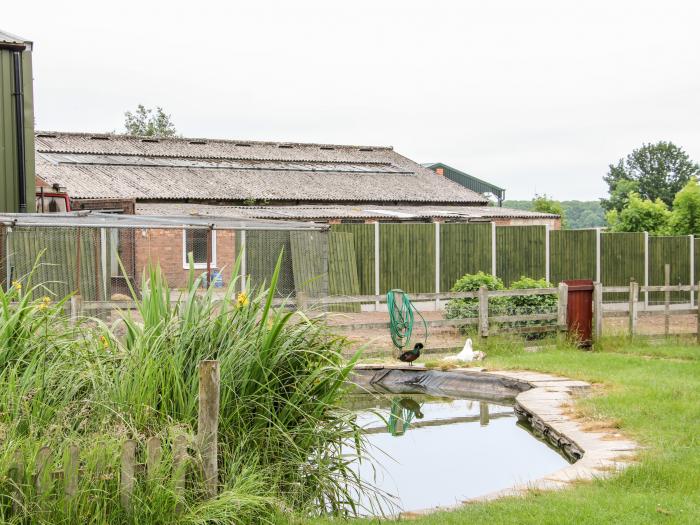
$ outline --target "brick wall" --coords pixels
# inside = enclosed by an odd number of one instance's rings
[[[135,243],[137,279],[139,279],[142,272],[150,263],[159,264],[171,288],[180,288],[186,286],[189,269],[183,268],[183,230],[177,229],[138,229],[135,234]],[[219,230],[215,232],[216,238],[216,266],[212,266],[212,275],[217,270],[222,270],[224,287],[229,284],[231,272],[236,260],[235,239],[236,231],[228,230]],[[196,269],[197,274],[205,272],[205,269]]]
[[[505,219],[495,219],[494,222],[499,226],[517,226],[524,225],[528,226],[537,225],[549,225],[551,229],[556,230],[561,229],[561,221],[559,218],[553,219],[524,219],[509,218]]]

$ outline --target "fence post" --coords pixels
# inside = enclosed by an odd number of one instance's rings
[[[5,231],[5,268],[6,272],[5,279],[5,287],[6,291],[9,291],[12,284],[12,276],[13,278],[12,265],[13,261],[11,249],[11,235],[13,231],[11,227],[8,226]]]
[[[79,475],[79,449],[77,445],[71,443],[64,452],[64,492],[69,498],[73,498],[77,494]]]
[[[146,441],[146,465],[147,477],[150,479],[154,479],[158,471],[162,455],[162,449],[161,440],[159,437],[153,436]]]
[[[14,513],[16,514],[20,513],[23,506],[23,499],[22,486],[25,481],[25,463],[23,454],[20,449],[16,449],[13,455],[12,462],[10,468],[10,473],[9,477],[13,482],[13,486],[11,490],[12,496],[12,508]]]
[[[495,277],[497,273],[497,253],[496,230],[496,223],[491,221],[491,274]]]
[[[699,345],[700,343],[700,281],[698,281],[697,286],[696,293],[698,294],[696,303],[697,307],[697,325],[696,329],[697,335],[696,334],[697,342]]]
[[[632,337],[636,336],[637,320],[638,315],[637,310],[638,294],[639,286],[637,282],[632,279],[630,280],[629,299],[629,336]]]
[[[489,333],[489,323],[488,294],[488,290],[486,286],[482,285],[479,290],[478,294],[479,300],[479,332],[481,337],[484,338],[488,337]]]
[[[568,300],[568,284],[561,282],[563,283],[559,283],[558,300],[558,311],[557,324],[560,331],[567,331],[567,322]]]
[[[240,267],[241,277],[241,291],[247,291],[247,261],[246,230],[240,230],[240,239],[241,249],[240,253],[241,261]]]
[[[211,498],[215,497],[218,492],[218,428],[219,406],[220,371],[218,361],[206,360],[199,363],[199,400],[197,441],[202,461],[202,467],[204,476],[206,495]]]
[[[374,263],[375,285],[375,295],[378,296],[380,295],[380,228],[379,222],[375,220],[374,225]],[[375,311],[379,311],[379,301],[378,298],[375,302]]]
[[[38,451],[35,462],[36,477],[34,483],[37,494],[41,496],[51,489],[52,481],[51,470],[49,467],[49,459],[51,455],[51,450],[45,446]]]
[[[645,230],[644,235],[644,286],[645,288],[649,286],[649,234]],[[644,294],[644,304],[645,310],[648,309],[649,303],[649,292],[646,288]]]
[[[691,309],[695,304],[695,296],[693,292],[692,287],[695,281],[695,259],[694,250],[695,238],[694,234],[690,234],[689,237],[689,254],[690,258],[689,279],[689,283],[691,286],[690,297],[690,301]]]
[[[187,449],[187,438],[178,428],[173,435],[173,479],[174,491],[178,500],[175,509],[176,514],[180,515],[183,509],[182,498],[183,498],[186,484],[186,471],[188,454]]]
[[[596,228],[596,276],[595,281],[599,283],[602,281],[601,276],[601,228]]]
[[[82,316],[83,312],[83,301],[82,296],[78,294],[73,294],[70,299],[70,318],[72,323],[74,323]]]
[[[483,427],[488,426],[490,419],[489,406],[487,402],[481,401],[479,405],[479,416],[480,426]]]
[[[670,326],[670,264],[664,264],[664,284],[665,288],[664,293],[664,332],[665,336],[669,336]]]
[[[136,448],[136,442],[133,440],[127,440],[122,444],[120,479],[120,501],[123,508],[127,512],[130,508],[130,502],[135,480]]]
[[[440,293],[440,270],[441,258],[440,249],[441,251],[440,236],[441,231],[440,222],[436,221],[435,224],[435,293],[438,294]],[[440,299],[438,295],[435,300],[435,310],[438,311],[440,310]]]
[[[551,230],[549,224],[545,224],[545,280],[548,284],[550,281],[550,234]]]
[[[601,339],[603,332],[603,297],[602,284],[599,282],[595,282],[594,285],[593,297],[594,323],[594,336],[596,341]]]

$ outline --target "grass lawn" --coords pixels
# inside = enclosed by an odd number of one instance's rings
[[[598,384],[594,395],[578,402],[576,409],[582,416],[606,421],[647,448],[640,453],[639,463],[611,479],[581,483],[571,490],[532,494],[524,498],[509,498],[486,504],[474,504],[452,512],[438,513],[411,522],[418,525],[481,524],[579,524],[598,523],[653,524],[700,523],[700,346],[673,340],[657,343],[608,338],[594,352],[585,352],[565,346],[552,346],[536,353],[524,353],[520,344],[501,344],[489,349],[486,364],[490,369],[525,369],[556,373]],[[318,520],[314,525],[339,523],[333,520]],[[372,523],[378,520],[357,520],[358,524]]]

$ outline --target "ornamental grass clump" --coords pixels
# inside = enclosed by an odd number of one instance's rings
[[[35,475],[37,451],[44,445],[53,450],[52,469],[60,469],[61,453],[68,444],[79,445],[82,474],[76,494],[68,498],[57,487],[40,497],[31,483],[22,487],[13,505],[17,489],[7,476],[0,483],[0,517],[5,522],[30,523],[270,523],[289,513],[350,515],[357,510],[352,496],[366,489],[352,467],[353,459],[363,451],[363,440],[353,415],[339,405],[353,363],[342,360],[343,340],[330,333],[325,325],[291,309],[272,307],[280,266],[279,261],[269,286],[237,293],[241,282],[235,267],[228,288],[220,295],[212,288],[202,290],[203,278],[193,271],[178,301],[172,301],[169,287],[159,267],[150,268],[143,277],[134,313],[125,313],[112,327],[94,318],[71,323],[65,313],[65,301],[43,296],[41,285],[32,286],[30,276],[0,295],[0,468],[5,475],[18,455],[24,458],[25,480]],[[176,433],[195,434],[197,422],[199,361],[215,358],[220,363],[219,496],[206,499],[199,485],[190,479],[184,494],[178,495],[170,475],[173,460],[169,445]],[[162,463],[163,476],[137,482],[129,513],[121,509],[118,491],[120,446],[126,438],[142,443],[150,436],[161,437],[165,445]]]

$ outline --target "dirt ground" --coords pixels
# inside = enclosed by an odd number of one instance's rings
[[[329,324],[335,327],[353,343],[351,349],[355,350],[364,347],[366,356],[374,356],[392,352],[393,346],[388,328],[369,328],[351,329],[349,325],[359,323],[389,323],[388,312],[363,312],[361,313],[331,313],[327,319]],[[429,335],[426,347],[426,353],[453,353],[462,347],[468,335],[463,334],[459,329],[452,327],[431,327],[429,331]],[[653,315],[640,315],[637,324],[638,335],[664,335],[664,317],[661,313]],[[697,317],[693,315],[678,314],[670,316],[670,335],[696,334],[697,326]],[[604,318],[603,330],[606,335],[626,335],[628,328],[628,317]],[[420,320],[415,319],[412,341],[422,341],[425,332]],[[443,319],[442,312],[429,312],[422,312],[426,320]]]

